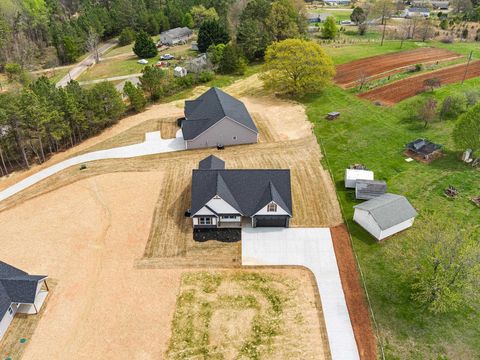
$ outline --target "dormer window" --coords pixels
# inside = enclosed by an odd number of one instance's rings
[[[276,204],[272,202],[273,203],[268,204],[267,208],[267,212],[277,212],[277,204]]]

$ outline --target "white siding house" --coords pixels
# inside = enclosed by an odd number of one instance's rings
[[[388,237],[406,229],[413,225],[417,212],[404,196],[387,193],[358,205],[354,206],[355,210],[353,219],[357,223],[378,240],[382,240]]]

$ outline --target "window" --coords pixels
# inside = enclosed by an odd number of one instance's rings
[[[235,219],[238,217],[235,215],[222,215],[222,219]]]
[[[233,140],[237,140],[237,136],[233,136]]]
[[[8,309],[9,314],[12,315],[13,314],[13,310],[10,306]]]
[[[200,217],[199,220],[199,225],[211,225],[212,223],[212,218],[208,217]]]
[[[273,203],[269,203],[271,204],[268,204],[267,208],[267,212],[276,212],[277,210],[277,204]]]

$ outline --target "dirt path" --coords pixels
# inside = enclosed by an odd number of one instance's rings
[[[406,99],[425,91],[424,81],[428,79],[439,79],[442,85],[460,82],[464,76],[467,79],[474,78],[480,76],[480,61],[476,61],[471,63],[466,74],[465,74],[466,64],[462,64],[450,67],[397,81],[387,85],[362,93],[358,95],[361,98],[373,101],[378,101],[387,105],[392,105]]]
[[[358,81],[363,77],[371,80],[384,77],[403,71],[404,69],[417,64],[426,64],[438,62],[443,62],[460,58],[463,56],[448,50],[435,48],[422,48],[417,49],[370,57],[339,65],[336,67],[337,73],[334,80],[339,85],[346,88],[356,86]]]

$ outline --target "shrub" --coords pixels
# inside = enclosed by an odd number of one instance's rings
[[[201,83],[205,83],[210,81],[213,80],[214,76],[214,73],[210,71],[203,71],[198,74],[198,82]]]
[[[135,43],[133,48],[133,52],[140,58],[151,58],[157,55],[157,49],[154,42],[148,34],[143,31],[141,31],[137,34]]]
[[[440,111],[440,118],[444,119],[448,119],[457,118],[461,114],[466,111],[467,107],[467,100],[464,94],[455,94],[445,98],[442,104]]]
[[[466,28],[464,29],[463,29],[462,33],[462,37],[463,39],[467,39],[468,37],[469,32],[467,28]]]
[[[480,93],[479,91],[471,90],[466,92],[465,91],[465,96],[467,104],[467,106],[473,106],[477,104],[480,100]]]
[[[442,19],[444,20],[441,20],[440,24],[440,28],[443,30],[447,30],[449,26],[448,21],[446,19]]]

